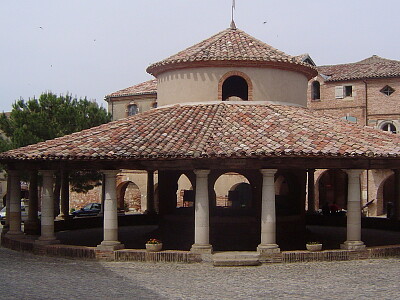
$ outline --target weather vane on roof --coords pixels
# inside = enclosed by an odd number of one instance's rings
[[[230,24],[231,29],[236,29],[236,26],[234,20],[235,3],[235,0],[232,0],[232,9],[231,22],[231,26]]]

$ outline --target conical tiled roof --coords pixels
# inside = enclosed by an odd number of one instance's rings
[[[218,102],[218,103],[190,105],[177,105],[155,109],[127,118],[52,140],[5,152],[0,154],[0,162],[6,162],[24,160],[62,160],[66,161],[95,160],[109,161],[182,159],[199,158],[260,158],[311,157],[328,159],[341,157],[364,158],[400,158],[400,136],[335,119],[302,107],[250,103],[246,104]]]
[[[161,61],[151,65],[147,68],[147,72],[155,76],[168,70],[175,69],[198,66],[219,66],[229,62],[230,67],[234,61],[236,66],[255,66],[260,67],[267,66],[294,70],[306,74],[307,77],[313,77],[317,74],[314,68],[308,64],[303,62],[299,59],[286,54],[259,40],[238,29],[229,28],[203,41]]]

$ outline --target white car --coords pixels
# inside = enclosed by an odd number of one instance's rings
[[[22,222],[26,221],[28,218],[28,206],[21,204],[21,216]],[[2,225],[4,225],[6,220],[6,207],[3,207],[0,211],[0,221]]]

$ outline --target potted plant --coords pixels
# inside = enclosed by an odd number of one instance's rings
[[[322,249],[322,243],[316,241],[314,242],[307,242],[306,245],[307,250],[312,251],[321,251]]]
[[[154,239],[149,239],[146,243],[146,251],[150,252],[154,252],[161,251],[162,247],[162,242],[160,240],[156,239],[152,238]]]

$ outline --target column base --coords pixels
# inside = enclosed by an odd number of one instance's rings
[[[66,215],[62,213],[60,214],[56,217],[56,220],[67,220],[72,218],[72,216],[68,214],[69,215]]]
[[[212,254],[213,250],[212,245],[208,244],[193,244],[190,250],[192,253],[199,254]]]
[[[36,235],[40,234],[40,220],[30,221],[29,220],[24,222],[24,233],[31,235]]]
[[[24,233],[21,231],[16,231],[8,230],[5,235],[8,236],[16,237],[21,238],[25,237],[24,236]]]
[[[257,248],[257,252],[258,252],[262,255],[266,255],[280,253],[280,249],[278,245],[276,244],[259,244]]]
[[[344,243],[340,245],[340,248],[344,250],[365,250],[366,246],[365,245],[362,241],[345,241]]]
[[[35,244],[38,245],[45,245],[60,244],[61,242],[54,237],[55,238],[45,238],[39,237],[39,239],[35,240]]]
[[[99,245],[96,246],[97,250],[104,251],[113,251],[123,249],[125,248],[124,244],[122,244],[118,241],[104,241]]]

